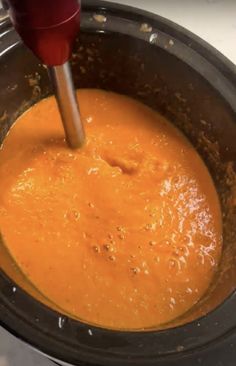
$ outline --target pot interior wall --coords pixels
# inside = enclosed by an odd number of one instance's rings
[[[224,226],[224,249],[220,268],[208,293],[182,320],[178,319],[176,325],[180,321],[189,321],[213,309],[225,299],[236,288],[236,177],[235,172],[236,142],[236,120],[235,115],[228,103],[224,99],[204,78],[182,61],[171,54],[166,50],[139,39],[116,33],[108,33],[82,32],[75,48],[72,60],[73,75],[77,87],[88,88],[102,88],[131,96],[159,111],[169,119],[184,132],[194,145],[205,161],[212,175],[218,191],[222,206]],[[19,43],[0,57],[0,142],[4,140],[5,135],[16,118],[31,105],[51,93],[46,69],[38,63],[34,56]],[[33,288],[22,275],[11,259],[5,247],[0,245],[0,264],[5,273],[39,300],[49,305],[51,304]],[[166,326],[173,326],[173,323]]]

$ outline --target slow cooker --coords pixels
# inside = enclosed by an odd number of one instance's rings
[[[221,202],[224,232],[223,236],[224,246],[220,268],[208,292],[194,308],[175,321],[158,329],[147,329],[138,332],[120,331],[105,329],[73,319],[53,309],[50,305],[24,277],[12,260],[2,241],[0,248],[0,323],[6,329],[33,348],[61,365],[132,366],[177,365],[232,366],[236,363],[236,224],[236,67],[213,48],[183,28],[163,18],[141,10],[112,3],[94,0],[86,0],[83,5],[81,28],[71,62],[76,87],[100,88],[128,95],[159,111],[184,132],[203,158],[212,174]],[[52,93],[46,69],[21,42],[7,17],[3,17],[0,23],[0,137],[1,143],[17,117],[33,104]]]

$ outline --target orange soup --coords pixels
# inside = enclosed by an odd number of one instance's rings
[[[43,100],[25,113],[19,118],[7,137],[0,152],[0,226],[4,241],[21,270],[39,290],[65,313],[89,323],[119,329],[140,329],[159,326],[176,318],[191,308],[206,292],[212,280],[221,256],[222,239],[221,214],[217,194],[207,168],[195,150],[182,134],[160,115],[142,104],[125,96],[99,90],[79,90],[78,97],[87,137],[85,146],[78,150],[71,150],[67,147],[56,103],[53,97]]]

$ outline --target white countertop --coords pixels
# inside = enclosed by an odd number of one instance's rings
[[[179,24],[190,30],[208,42],[223,53],[227,57],[236,64],[236,0],[129,0],[117,1],[116,2],[127,4],[141,8],[154,12]],[[4,330],[0,328],[0,366],[49,366],[53,364],[40,355],[31,350]]]

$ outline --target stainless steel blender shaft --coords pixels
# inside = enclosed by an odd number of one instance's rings
[[[50,67],[49,72],[53,85],[55,94],[60,112],[67,141],[68,145],[72,148],[78,148],[82,146],[85,139],[85,135],[83,126],[77,101],[73,82],[69,63],[67,62],[62,65]]]

